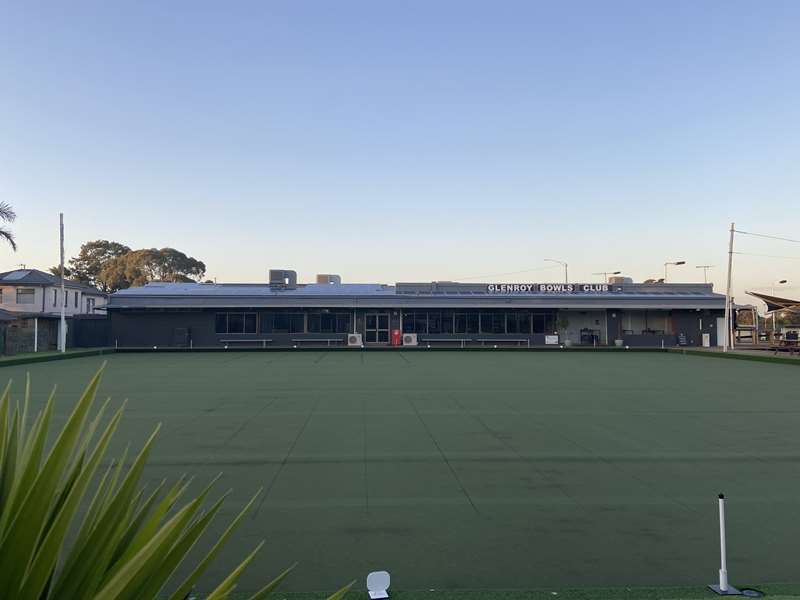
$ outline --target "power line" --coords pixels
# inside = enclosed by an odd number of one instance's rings
[[[738,230],[733,230],[737,233],[758,237],[777,240],[795,243],[800,243],[800,240],[764,234],[749,232]]]
[[[742,255],[762,257],[775,258],[781,259],[800,260],[800,256],[781,256],[764,254],[734,251],[733,254]]]

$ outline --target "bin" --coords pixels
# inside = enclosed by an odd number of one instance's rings
[[[401,333],[400,329],[393,329],[391,332],[391,345],[394,346],[400,346],[401,344]]]

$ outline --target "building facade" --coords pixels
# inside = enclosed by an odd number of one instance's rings
[[[12,312],[46,316],[60,315],[61,302],[64,302],[66,316],[95,314],[107,304],[108,296],[96,288],[65,279],[64,284],[64,295],[62,295],[60,278],[36,269],[20,269],[16,270],[0,273],[0,309]]]
[[[360,345],[368,347],[403,345],[471,347],[480,346],[607,346],[658,347],[716,345],[725,307],[725,296],[714,293],[711,284],[618,283],[598,284],[472,284],[450,282],[379,284],[343,284],[338,276],[325,276],[313,284],[299,284],[293,271],[272,271],[269,284],[152,283],[113,294],[107,307],[111,323],[110,342],[119,347],[280,347]]]

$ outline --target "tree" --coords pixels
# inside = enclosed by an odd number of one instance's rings
[[[4,202],[0,202],[0,222],[9,223],[15,222],[16,214],[10,205]],[[8,243],[11,247],[13,251],[17,250],[15,239],[13,234],[10,230],[3,226],[0,226],[0,238]]]
[[[116,291],[116,289],[108,289],[100,278],[100,274],[110,261],[131,252],[129,247],[114,241],[102,240],[95,240],[83,244],[78,255],[69,261],[70,268],[65,267],[65,276],[79,282],[97,287],[103,291],[108,292]],[[60,270],[57,265],[50,270],[55,276],[60,276]]]
[[[206,271],[204,263],[173,248],[167,248],[157,249],[153,248],[130,251],[109,261],[98,276],[98,281],[102,283],[106,289],[113,291],[130,287],[142,286],[151,281],[180,282],[193,282],[201,280]]]

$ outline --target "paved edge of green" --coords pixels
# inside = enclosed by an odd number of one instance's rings
[[[717,595],[704,586],[693,587],[662,587],[598,588],[511,590],[421,590],[395,591],[390,589],[390,598],[394,600],[568,600],[697,600],[717,598]],[[800,585],[784,584],[745,585],[741,583],[740,588],[758,589],[774,600],[800,600]],[[327,597],[328,592],[293,593],[276,591],[272,594],[276,599],[295,600],[321,600]],[[369,598],[365,591],[352,591],[345,596],[345,600],[361,600]],[[235,593],[230,596],[230,600],[245,600],[251,596]],[[364,584],[356,581],[356,586]]]
[[[100,355],[114,353],[116,349],[110,348],[94,348],[90,349],[70,349],[63,353],[56,351],[37,353],[27,353],[5,357],[0,357],[0,367],[43,362]]]
[[[738,354],[734,352],[727,353],[720,351],[694,350],[678,348],[672,348],[667,350],[672,353],[677,353],[694,356],[708,357],[725,359],[742,360],[782,364],[800,365],[800,359],[777,356],[767,355],[762,356],[750,354]]]

